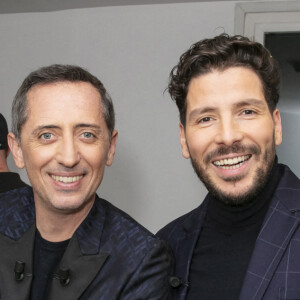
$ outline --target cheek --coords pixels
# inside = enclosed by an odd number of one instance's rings
[[[53,156],[53,153],[47,149],[37,149],[36,147],[36,149],[29,151],[24,151],[23,154],[26,168],[32,169],[33,168],[39,169],[41,168],[49,162]]]
[[[102,172],[103,168],[104,169],[106,161],[106,151],[105,154],[103,149],[101,149],[97,148],[89,151],[85,151],[85,153],[84,155],[86,162],[96,171],[100,170],[98,171]]]
[[[274,139],[274,132],[272,128],[270,127],[263,127],[261,128],[255,132],[255,130],[252,134],[253,140],[262,148],[270,147],[271,144],[272,146]]]
[[[205,138],[205,134],[193,134],[195,135],[191,135],[188,139],[188,147],[192,157],[196,157],[199,162],[200,162],[201,158],[211,150],[212,150],[212,147],[213,143],[209,140],[207,134]]]

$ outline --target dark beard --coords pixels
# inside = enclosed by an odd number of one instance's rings
[[[231,147],[227,147],[223,146],[219,148],[215,151],[207,155],[204,159],[204,163],[211,163],[212,158],[217,155],[222,155],[232,153],[248,153],[255,154],[259,156],[263,155],[262,159],[265,163],[265,168],[258,168],[256,171],[255,177],[252,185],[247,192],[243,194],[231,195],[223,191],[216,185],[208,174],[206,174],[205,170],[198,164],[197,160],[191,157],[191,161],[193,168],[196,173],[198,177],[203,183],[207,189],[212,195],[216,199],[228,205],[235,206],[240,206],[245,205],[253,201],[261,192],[265,186],[269,178],[273,166],[275,155],[275,142],[273,138],[272,146],[266,149],[265,153],[262,154],[260,149],[256,146],[245,147],[244,145],[236,144]],[[240,176],[236,176],[223,180],[229,182],[237,182],[243,178]]]

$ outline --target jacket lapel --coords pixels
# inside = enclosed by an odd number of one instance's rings
[[[299,180],[287,168],[273,196],[273,198],[262,227],[258,236],[241,291],[239,300],[262,299],[265,292],[284,254],[295,231],[299,225],[299,213],[300,207],[299,203],[300,193]]]
[[[176,260],[175,275],[181,279],[182,283],[178,288],[180,290],[176,292],[176,296],[174,296],[174,300],[181,300],[185,299],[187,292],[189,284],[189,272],[195,246],[197,242],[201,229],[206,214],[207,206],[207,197],[202,204],[198,208],[194,210],[192,216],[185,220],[182,228],[182,232],[179,234],[179,238],[176,239],[176,244],[174,248],[172,246]]]
[[[49,300],[59,300],[57,299],[72,300],[79,299],[96,276],[101,269],[110,254],[110,253],[100,251],[101,239],[103,228],[105,221],[105,212],[106,210],[101,201],[97,199],[92,209],[87,217],[74,234],[59,265],[59,269],[69,271],[69,277],[70,281],[68,285],[63,285],[58,277],[58,270],[56,271],[57,275],[53,278],[50,289]]]
[[[91,255],[83,255],[81,252],[76,235],[74,235],[69,244],[62,260],[60,264],[60,269],[69,271],[69,277],[70,281],[68,285],[64,285],[59,278],[59,272],[56,272],[57,276],[52,281],[52,285],[50,288],[49,300],[59,300],[57,299],[72,300],[79,299],[101,268],[105,262],[109,255],[108,253],[102,253]]]
[[[1,299],[12,300],[24,300],[29,298],[32,279],[32,256],[34,244],[35,230],[35,216],[32,189],[29,187],[23,187],[25,188],[15,189],[1,195],[0,216],[0,265]],[[15,278],[15,273],[14,271],[17,260],[25,263],[24,268],[24,279],[17,281]]]
[[[16,300],[14,299],[22,300],[29,299],[31,282],[32,282],[32,256],[34,244],[35,230],[35,225],[33,224],[30,228],[20,239],[16,241],[7,237],[3,235],[0,236],[0,248],[1,250],[0,261],[1,269],[0,267],[1,295],[1,299],[10,300]],[[17,260],[25,263],[24,274],[24,278],[18,282],[15,278],[14,268]]]

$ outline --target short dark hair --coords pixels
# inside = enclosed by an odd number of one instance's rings
[[[32,72],[27,76],[18,90],[14,99],[12,107],[12,131],[19,141],[21,137],[21,130],[28,117],[27,104],[27,93],[33,86],[65,81],[70,82],[87,82],[93,85],[99,93],[101,97],[102,109],[103,116],[111,137],[115,124],[115,115],[112,101],[104,86],[100,80],[84,69],[78,66],[54,64],[49,66],[44,67]]]
[[[179,62],[172,70],[170,74],[169,81],[168,90],[172,98],[176,103],[179,110],[181,123],[185,126],[186,120],[186,98],[190,81],[194,78],[200,75],[205,74],[214,70],[224,70],[230,67],[237,67],[239,66],[249,68],[257,74],[261,81],[265,98],[267,102],[270,112],[273,112],[279,100],[279,73],[277,63],[268,50],[264,46],[245,37],[241,36],[230,36],[224,33],[211,39],[204,39],[192,45],[185,53],[181,55]]]

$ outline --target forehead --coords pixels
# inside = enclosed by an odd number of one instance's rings
[[[224,70],[212,70],[212,71],[194,78],[190,82],[187,95],[187,105],[188,107],[196,101],[199,105],[200,102],[210,102],[211,104],[224,105],[233,101],[237,101],[247,99],[258,99],[266,102],[260,77],[250,68],[242,67],[231,67]]]
[[[51,123],[55,124],[59,123],[63,124],[80,122],[89,120],[95,122],[96,120],[103,121],[102,114],[101,96],[95,87],[93,87],[90,83],[84,82],[69,82],[59,82],[47,84],[37,85],[30,89],[27,94],[27,105],[28,115],[27,122],[38,122]]]

